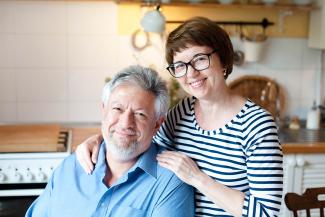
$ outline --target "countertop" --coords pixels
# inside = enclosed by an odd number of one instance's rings
[[[284,128],[279,130],[279,138],[282,145],[284,155],[285,154],[294,154],[301,153],[299,154],[314,153],[325,153],[325,127],[318,130],[308,130],[303,128],[296,130],[292,130],[288,128]],[[73,151],[77,145],[84,141],[87,138],[97,133],[100,133],[100,123],[95,123],[97,124],[73,125],[75,124],[69,125],[64,126],[72,130],[72,145]]]
[[[287,128],[279,128],[279,138],[282,145],[283,153],[286,154],[306,154],[310,153],[312,154],[321,153],[325,153],[325,126],[322,125],[321,129],[315,130],[309,130],[302,127],[302,128],[295,130]],[[58,125],[59,129],[68,130],[72,132],[72,151],[81,143],[91,136],[100,133],[100,123],[63,123]]]
[[[284,129],[280,129],[279,132],[279,138],[282,145],[284,155],[285,154],[296,154],[301,153],[299,154],[314,153],[325,153],[325,128],[321,128],[317,130],[311,130],[303,128],[301,129],[294,130],[286,128]]]

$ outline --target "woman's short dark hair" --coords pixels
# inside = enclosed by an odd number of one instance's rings
[[[232,72],[233,66],[233,59],[234,53],[232,44],[228,34],[216,23],[206,18],[202,17],[195,17],[186,21],[170,33],[167,39],[166,46],[166,60],[168,64],[173,63],[173,58],[175,53],[179,52],[184,49],[189,45],[207,46],[215,50],[218,55],[223,66],[226,70],[225,79]]]

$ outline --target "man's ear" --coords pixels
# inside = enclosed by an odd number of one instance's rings
[[[155,129],[154,127],[155,133],[156,133],[164,121],[165,119],[165,117],[161,116],[161,118],[160,116],[156,122],[155,127]]]

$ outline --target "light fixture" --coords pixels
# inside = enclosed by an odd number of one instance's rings
[[[141,25],[145,32],[148,32],[161,33],[165,31],[165,27],[166,21],[165,17],[160,11],[160,5],[159,5],[153,10],[147,11],[142,18],[140,22]]]

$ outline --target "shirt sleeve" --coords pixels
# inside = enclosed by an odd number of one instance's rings
[[[250,137],[246,151],[247,159],[247,174],[249,185],[249,191],[245,196],[242,216],[249,217],[253,217],[257,216],[261,217],[268,216],[278,216],[280,210],[283,186],[283,160],[282,149],[278,139],[277,128],[274,122],[270,120],[270,122],[260,125],[253,131],[253,136]]]
[[[46,187],[42,193],[31,205],[27,211],[25,217],[48,217],[49,215],[49,207],[52,189],[53,177],[53,175],[47,184]]]
[[[194,217],[195,210],[194,195],[194,189],[190,186],[181,181],[177,179],[179,184],[174,188],[169,191],[164,193],[161,198],[162,198],[155,208],[151,216],[152,217],[160,217],[164,216],[173,217]]]

